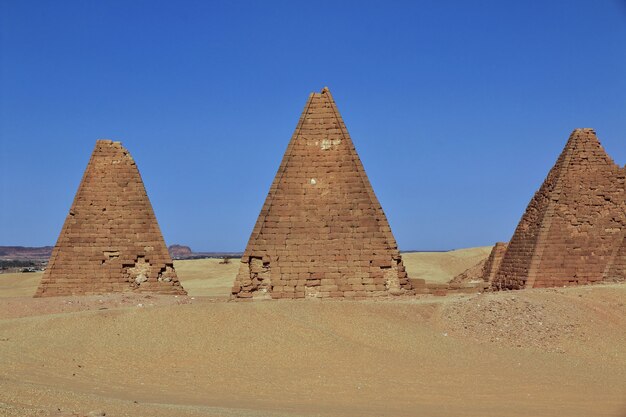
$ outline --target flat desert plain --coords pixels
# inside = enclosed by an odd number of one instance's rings
[[[152,417],[239,416],[413,416],[626,417],[626,284],[435,297],[427,296],[367,301],[295,301],[227,302],[228,292],[239,263],[219,264],[217,260],[177,261],[175,265],[188,297],[173,297],[127,294],[31,299],[41,274],[0,274],[0,416],[139,416]],[[443,283],[487,255],[489,247],[443,253],[411,253],[403,254],[410,276]]]

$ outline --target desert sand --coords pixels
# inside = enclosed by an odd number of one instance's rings
[[[367,301],[295,301],[227,302],[228,292],[239,262],[221,265],[217,260],[176,261],[177,274],[190,296],[139,296],[123,294],[85,297],[31,298],[42,274],[0,274],[0,416],[150,416],[499,416],[626,417],[626,285],[620,284],[465,295]],[[403,254],[410,276],[434,271],[432,282],[444,282],[487,255],[490,248],[480,248],[464,253]]]

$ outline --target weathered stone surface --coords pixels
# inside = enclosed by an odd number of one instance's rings
[[[235,298],[286,298],[366,297],[412,292],[394,237],[384,213],[374,193],[346,128],[329,91],[325,88],[322,92],[311,94],[287,149],[248,243],[232,292]]]
[[[626,169],[617,166],[605,152],[592,129],[576,129],[570,137],[565,148],[540,189],[532,199],[511,240],[493,282],[493,289],[511,289],[586,284],[601,281],[626,279],[625,264],[624,234],[626,230],[626,194],[625,185]]]
[[[134,291],[173,294],[186,294],[179,282],[141,178],[133,159],[121,143],[108,140],[98,140],[74,200],[37,291],[35,297]]]

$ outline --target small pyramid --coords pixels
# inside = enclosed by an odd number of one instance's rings
[[[496,275],[501,263],[507,248],[508,244],[504,242],[497,242],[492,249],[482,269],[481,274],[483,280],[488,283],[491,283]]]
[[[288,298],[367,297],[406,293],[411,289],[396,242],[384,213],[375,195],[350,137],[329,90],[325,87],[321,92],[310,95],[259,216],[241,261],[241,265],[232,290],[233,297],[242,298]]]
[[[187,294],[179,282],[137,167],[129,153],[120,143],[107,140],[98,140],[72,205],[36,293],[36,297],[82,294],[86,295],[116,292],[145,292],[167,294]]]
[[[619,250],[626,229],[625,200],[625,170],[616,165],[604,150],[592,129],[575,129],[571,135],[563,151],[545,181],[528,206],[509,244],[493,283],[494,289],[511,289],[585,284],[606,280],[610,264],[619,265],[623,263]]]

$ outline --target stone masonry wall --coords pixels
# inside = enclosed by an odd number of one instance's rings
[[[605,152],[592,129],[576,129],[570,137],[564,150],[539,191],[531,201],[512,238],[493,283],[494,289],[510,289],[585,284],[605,280],[609,272],[621,274],[619,265],[623,265],[623,253],[620,249],[626,227],[625,204],[625,170],[616,165]]]
[[[351,139],[328,89],[324,89],[321,93],[311,94],[292,137],[242,258],[240,269],[232,290],[233,296],[240,298],[316,298],[339,297],[359,298],[412,292],[396,243],[386,218],[369,182]]]
[[[115,292],[147,292],[167,294],[186,294],[179,282],[135,162],[121,143],[108,140],[98,140],[74,200],[35,296],[39,297],[80,294],[95,294]]]

